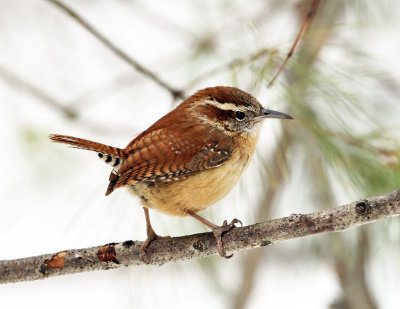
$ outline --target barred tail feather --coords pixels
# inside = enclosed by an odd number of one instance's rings
[[[51,134],[49,137],[52,141],[69,145],[75,148],[88,150],[93,151],[100,153],[105,154],[105,158],[108,155],[122,159],[125,158],[124,149],[119,148],[106,145],[92,141],[80,138],[70,136]],[[105,162],[108,163],[110,162]]]

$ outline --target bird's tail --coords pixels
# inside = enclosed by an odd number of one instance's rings
[[[106,145],[92,141],[80,138],[70,136],[51,134],[49,137],[52,141],[69,145],[75,148],[88,150],[93,151],[98,153],[99,158],[103,160],[106,163],[112,166],[116,170],[117,170],[125,157],[125,153],[124,149],[119,148]]]

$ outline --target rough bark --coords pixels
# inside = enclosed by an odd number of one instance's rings
[[[48,277],[100,269],[111,269],[123,266],[148,264],[159,265],[169,262],[203,257],[217,254],[216,242],[211,232],[153,241],[149,246],[144,261],[140,259],[139,252],[142,241],[127,241],[119,243],[113,243],[91,248],[66,250],[56,253],[14,260],[0,261],[0,283],[6,283],[22,281],[43,279]],[[400,215],[400,189],[386,195],[357,201],[340,207],[308,214],[293,214],[287,217],[238,228],[234,228],[223,236],[223,242],[227,251],[236,251],[251,248],[265,246],[287,240],[317,234],[343,231],[350,228],[391,217]]]

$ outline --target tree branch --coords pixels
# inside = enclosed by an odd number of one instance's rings
[[[62,2],[58,0],[46,0],[54,5],[70,16],[74,20],[78,23],[115,54],[131,66],[136,70],[140,72],[147,77],[152,80],[160,86],[168,91],[172,96],[175,99],[184,97],[183,92],[180,90],[174,88],[168,84],[159,77],[153,72],[148,69],[136,60],[131,57],[126,53],[109,40],[109,39],[96,29],[87,21],[81,16],[71,8]]]
[[[217,250],[214,237],[211,232],[180,237],[156,240],[149,245],[146,250],[145,262],[140,259],[139,252],[142,241],[128,241],[83,249],[75,249],[62,251],[55,254],[48,254],[20,259],[0,261],[0,283],[8,283],[22,281],[43,279],[48,277],[94,270],[118,268],[122,266],[147,264],[160,265],[169,262],[203,257],[216,254]],[[223,242],[226,249],[232,251],[265,246],[287,240],[317,234],[343,231],[357,226],[400,215],[400,189],[386,195],[357,201],[340,207],[308,214],[293,214],[287,217],[238,228],[234,228],[223,236]]]
[[[281,65],[267,86],[268,88],[272,85],[283,70],[294,53],[297,46],[300,40],[303,35],[308,29],[311,23],[313,18],[317,11],[318,6],[320,1],[318,0],[312,0],[310,7],[307,13],[306,17],[301,25],[295,40],[283,63]]]

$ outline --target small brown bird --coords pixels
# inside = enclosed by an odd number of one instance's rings
[[[219,254],[228,258],[223,247],[221,235],[234,227],[236,223],[242,223],[234,218],[230,224],[225,220],[221,226],[215,225],[196,214],[226,196],[238,181],[254,152],[259,133],[261,120],[269,118],[294,119],[287,114],[266,109],[251,95],[237,88],[220,86],[208,88],[198,91],[135,138],[124,148],[118,148],[79,138],[62,135],[49,135],[52,141],[68,144],[73,147],[97,152],[100,159],[112,166],[106,196],[121,187],[125,187],[142,200],[146,220],[147,238],[140,250],[143,259],[145,249],[151,241],[160,238],[154,231],[150,222],[148,208],[176,216],[191,216],[203,223],[211,229],[215,237]]]

